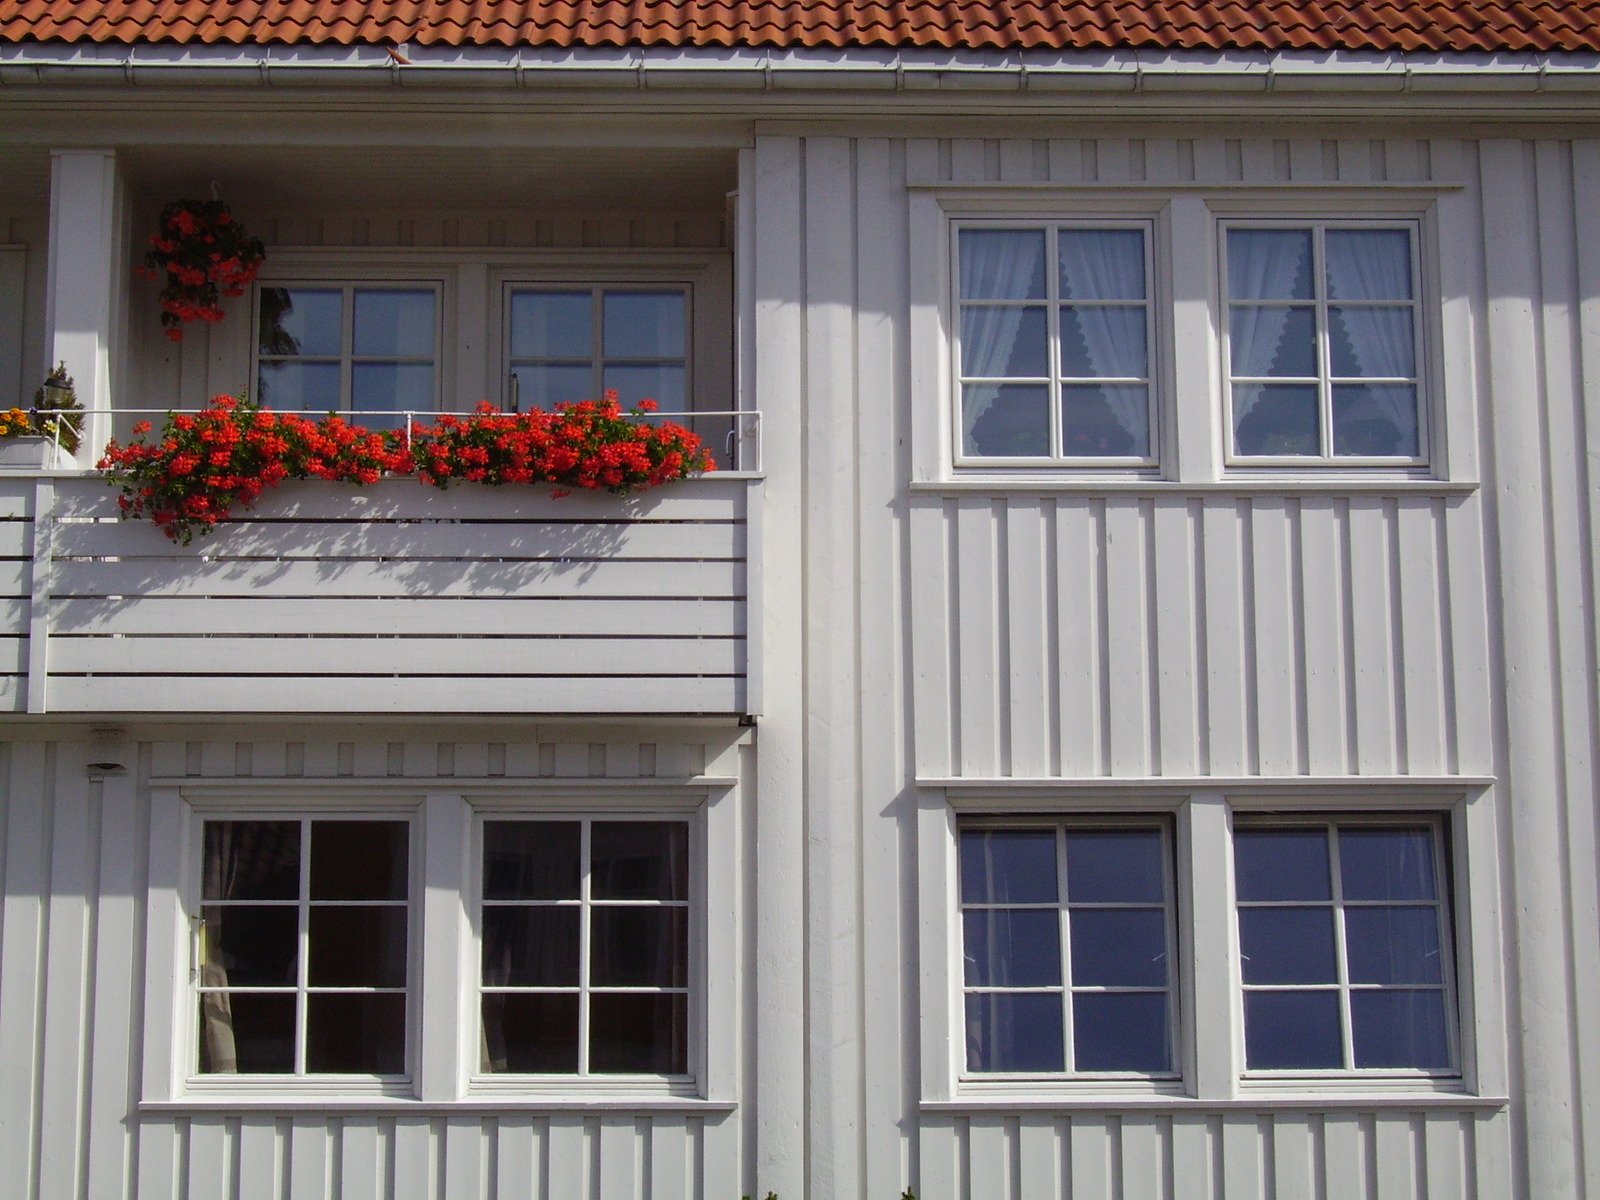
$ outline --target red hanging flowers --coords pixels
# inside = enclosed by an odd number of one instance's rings
[[[222,201],[183,200],[169,203],[161,214],[158,232],[149,238],[152,249],[145,254],[145,265],[137,270],[140,275],[154,279],[165,273],[166,283],[160,295],[161,321],[168,339],[182,341],[184,323],[197,320],[215,324],[224,318],[220,297],[240,297],[258,272],[265,257],[263,243],[245,230]]]
[[[657,407],[648,399],[624,414],[613,391],[604,400],[557,406],[554,412],[505,413],[484,402],[466,419],[444,416],[433,424],[413,424],[408,443],[404,431],[372,431],[330,415],[316,421],[298,414],[274,412],[224,394],[198,413],[169,413],[158,441],[146,440],[153,428],[148,421],[134,425],[135,439],[126,445],[111,441],[98,465],[121,492],[117,505],[123,518],[149,517],[172,539],[186,545],[209,532],[235,508],[249,508],[264,491],[288,479],[328,479],[363,485],[376,482],[384,473],[416,474],[423,483],[443,489],[460,480],[492,485],[551,483],[559,496],[581,488],[624,494],[716,468],[711,455],[693,432],[673,422],[650,423],[637,419]]]

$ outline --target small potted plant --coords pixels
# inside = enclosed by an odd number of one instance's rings
[[[77,398],[73,381],[62,361],[53,369],[35,392],[33,408],[29,413],[15,407],[0,415],[0,466],[18,469],[52,469],[72,466],[82,435],[83,409]]]

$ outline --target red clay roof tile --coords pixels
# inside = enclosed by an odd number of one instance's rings
[[[453,47],[479,45],[566,47],[672,46],[1001,48],[1050,50],[1136,48],[1209,50],[1272,49],[1459,52],[1600,50],[1600,0],[519,0],[0,0],[0,42],[365,44],[406,42]]]

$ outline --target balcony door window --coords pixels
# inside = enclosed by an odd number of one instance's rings
[[[686,287],[513,286],[509,289],[507,338],[510,397],[522,409],[597,398],[614,389],[625,409],[651,398],[666,412],[684,412],[689,408],[689,295]]]
[[[438,289],[428,285],[294,284],[262,287],[259,293],[256,398],[275,410],[313,413],[352,412],[359,423],[379,427],[399,422],[381,415],[432,411],[437,408],[439,307]]]

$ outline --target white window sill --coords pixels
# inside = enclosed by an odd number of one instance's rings
[[[910,481],[909,488],[914,493],[950,495],[975,492],[994,495],[1016,493],[1039,495],[1078,494],[1190,495],[1194,496],[1303,495],[1349,496],[1358,494],[1447,496],[1471,494],[1480,488],[1479,482],[1388,476],[1310,476],[1280,477],[1231,475],[1220,479],[1191,482],[1120,477],[1051,477],[989,476],[964,475],[958,478]]]
[[[1433,1091],[1376,1091],[1330,1090],[1319,1092],[1306,1088],[1291,1091],[1253,1091],[1227,1098],[1205,1098],[1173,1094],[1118,1094],[1102,1090],[1091,1092],[1053,1092],[966,1094],[947,1100],[922,1100],[919,1107],[923,1112],[1030,1112],[1141,1111],[1188,1112],[1357,1109],[1366,1110],[1500,1110],[1509,1105],[1509,1097]]]
[[[656,1095],[624,1096],[555,1096],[473,1095],[454,1100],[425,1101],[412,1097],[368,1095],[312,1095],[217,1094],[188,1096],[170,1100],[139,1102],[139,1113],[251,1112],[369,1112],[395,1114],[432,1114],[522,1112],[577,1113],[600,1112],[677,1112],[707,1114],[730,1112],[739,1107],[735,1101]]]

